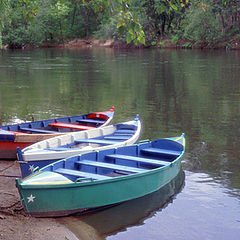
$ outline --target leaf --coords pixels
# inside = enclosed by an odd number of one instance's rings
[[[126,29],[124,26],[120,26],[118,29],[119,34],[122,34],[120,35],[124,34],[124,33]]]
[[[126,42],[129,43],[132,41],[132,36],[129,34],[127,34]]]
[[[138,45],[138,41],[139,40],[135,39],[133,41],[135,45]]]
[[[128,30],[129,34],[134,35],[134,29],[131,28]]]
[[[122,26],[122,22],[118,22],[117,24],[117,28],[120,28]]]
[[[145,45],[145,37],[141,36],[143,37],[141,37],[138,39],[140,43]]]
[[[178,10],[177,6],[173,4],[170,3],[170,7],[176,11]]]

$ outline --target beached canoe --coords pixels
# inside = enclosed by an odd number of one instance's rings
[[[136,143],[140,136],[141,130],[141,123],[138,114],[133,120],[100,128],[93,129],[79,132],[70,133],[65,135],[55,137],[47,140],[41,141],[21,150],[18,147],[18,157],[22,175],[22,177],[25,177],[32,173],[33,170],[37,167],[41,168],[55,161],[75,155],[90,151],[130,145]]]
[[[179,172],[181,168],[181,159],[185,150],[185,142],[184,133],[179,138],[158,139],[151,142],[141,143],[134,145],[91,152],[82,154],[58,161],[43,168],[37,172],[24,179],[16,179],[16,185],[20,194],[25,210],[30,214],[37,217],[62,216],[72,214],[78,212],[119,203],[129,200],[138,198],[156,191],[171,181]]]
[[[114,106],[109,111],[92,113],[81,115],[68,117],[64,117],[45,120],[28,122],[17,124],[0,126],[0,159],[17,159],[16,151],[17,153],[17,147],[24,148],[32,144],[42,140],[61,135],[71,132],[76,131],[88,130],[108,125],[112,121],[114,114]]]

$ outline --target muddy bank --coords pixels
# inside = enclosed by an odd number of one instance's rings
[[[203,42],[197,42],[191,41],[184,39],[180,39],[174,43],[171,39],[166,38],[160,39],[153,43],[149,46],[145,46],[141,44],[137,45],[137,46],[132,43],[127,44],[126,42],[122,41],[116,41],[112,39],[105,40],[95,39],[78,39],[78,38],[70,40],[65,40],[65,43],[61,44],[56,44],[58,43],[53,44],[45,43],[40,48],[65,48],[69,49],[84,48],[109,48],[122,49],[147,48],[151,48],[182,49],[219,49],[236,50],[240,50],[240,38],[233,38],[227,41],[218,42],[214,44]]]
[[[58,240],[63,239],[74,240],[81,239],[77,237],[69,230],[63,225],[58,222],[53,218],[34,218],[27,214],[24,210],[21,204],[19,195],[16,187],[15,186],[15,178],[20,176],[20,171],[17,162],[7,161],[0,161],[0,225],[0,240],[11,240],[15,239],[22,240],[31,240],[35,239],[40,240]]]
[[[86,39],[81,39],[77,38],[75,39],[69,40],[65,40],[65,42],[63,43],[44,43],[39,47],[42,48],[69,48],[67,49],[83,48],[102,47],[113,47],[114,43],[114,40],[110,39],[109,40],[91,39],[92,38]]]
[[[37,48],[59,48],[70,49],[93,48],[103,48],[126,49],[142,49],[146,48],[163,49],[209,49],[207,50],[214,49],[239,50],[240,50],[240,37],[233,37],[227,41],[222,41],[214,43],[200,42],[196,42],[184,39],[180,39],[177,41],[173,41],[168,38],[159,39],[156,41],[149,44],[144,45],[139,43],[137,46],[132,43],[127,44],[126,42],[112,39],[103,40],[90,38],[88,39],[84,39],[78,38],[69,40],[65,39],[64,43],[58,42],[60,43],[52,43],[46,42],[39,46],[22,45],[19,49],[25,49],[29,50]],[[10,49],[8,45],[4,45],[3,48],[4,50]]]

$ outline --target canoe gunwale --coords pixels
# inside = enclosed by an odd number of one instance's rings
[[[183,152],[175,160],[171,162],[167,165],[159,167],[154,169],[146,170],[146,172],[136,173],[131,174],[123,176],[115,177],[111,179],[101,180],[97,180],[86,182],[76,182],[61,184],[53,184],[43,185],[39,184],[25,185],[19,185],[24,189],[39,189],[43,188],[45,189],[52,188],[56,189],[59,188],[63,188],[80,187],[81,184],[81,187],[106,183],[120,181],[124,181],[128,179],[138,178],[144,176],[155,174],[165,170],[167,168],[174,167],[181,159],[185,151],[183,149]],[[19,178],[15,180],[18,181],[18,185],[19,184],[23,181]],[[25,180],[29,177],[27,177],[22,180]],[[55,163],[62,161],[63,160],[60,160]],[[37,174],[41,172],[39,172],[34,173]]]
[[[58,152],[54,151],[42,152],[37,152],[36,154],[29,152],[28,154],[28,150],[41,150],[43,149],[36,146],[41,142],[37,143],[35,148],[35,144],[28,147],[22,150],[22,155],[23,161],[28,162],[48,161],[49,160],[61,159],[69,157],[73,155],[81,154],[89,151],[89,149],[87,150],[79,148],[74,149]],[[141,122],[139,119],[137,122],[137,127],[138,125],[137,131],[128,139],[124,141],[120,142],[116,142],[115,144],[111,145],[103,146],[99,146],[92,149],[91,151],[97,151],[107,149],[110,147],[114,147],[126,146],[132,144],[134,144],[140,136],[141,131],[142,129]],[[80,134],[83,135],[89,133],[87,132],[92,132],[100,130],[100,131],[104,131],[104,127],[106,129],[111,129],[112,127],[112,133],[114,133],[114,128],[116,131],[116,129],[115,125],[111,125],[109,126],[101,127],[95,129],[72,133],[73,136]],[[53,139],[56,139],[60,136],[57,136]],[[71,132],[70,134],[66,134],[68,135],[71,136]]]
[[[71,133],[72,132],[61,132],[57,133],[39,134],[34,134],[18,132],[20,133],[16,134],[15,133],[15,137],[14,142],[33,142],[33,143],[48,139],[50,138],[59,136]],[[106,126],[112,122],[113,117],[114,116],[108,118],[108,120],[102,125],[98,127],[102,127]]]

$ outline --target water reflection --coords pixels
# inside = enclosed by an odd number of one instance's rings
[[[174,196],[182,189],[184,181],[185,175],[182,169],[177,176],[168,184],[156,192],[135,200],[129,201],[113,207],[97,212],[85,215],[79,216],[74,216],[63,218],[56,219],[61,223],[65,224],[80,240],[83,235],[86,237],[86,235],[91,236],[91,238],[83,238],[86,239],[92,239],[92,240],[105,238],[106,236],[113,235],[118,232],[122,231],[126,231],[129,226],[140,225],[144,225],[144,220],[148,218],[153,216],[164,208],[170,203],[174,201]]]

